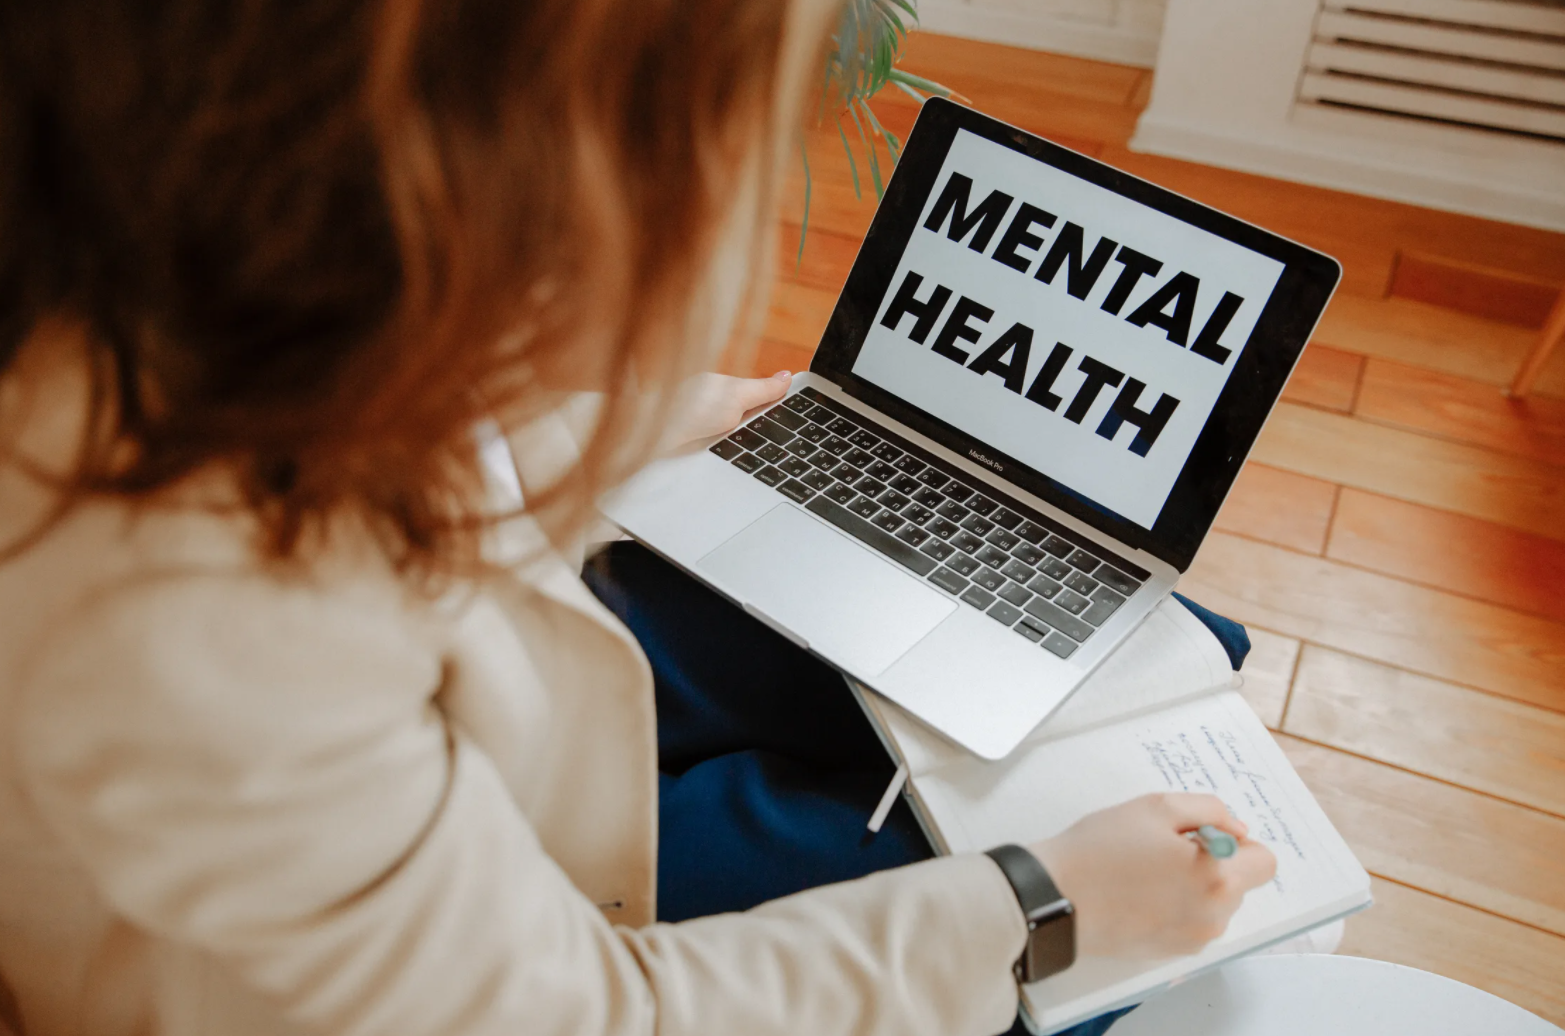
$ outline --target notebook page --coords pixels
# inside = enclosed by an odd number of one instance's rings
[[[1219,960],[1309,926],[1368,901],[1368,878],[1251,709],[1235,691],[1206,696],[1025,750],[998,764],[967,758],[915,779],[916,790],[953,851],[979,850],[1007,842],[1026,843],[1051,836],[1088,813],[1149,792],[1184,791],[1216,794],[1279,859],[1276,879],[1249,894],[1224,935],[1199,954],[1160,961],[1126,961],[1086,958],[1062,974],[1027,988],[1027,998],[1036,1020],[1049,1030],[1067,1018],[1084,1017]]]
[[[1138,713],[1231,684],[1233,673],[1225,651],[1208,629],[1179,602],[1167,597],[1055,713],[1045,720],[1015,751],[1020,754],[1030,744],[1071,733],[1119,717]],[[971,757],[969,753],[894,704],[859,686],[858,696],[880,732],[896,746],[896,752],[914,775],[929,773],[941,766]]]

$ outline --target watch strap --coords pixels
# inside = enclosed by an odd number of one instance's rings
[[[1073,906],[1061,893],[1044,866],[1031,852],[1020,846],[1012,844],[997,847],[985,853],[998,865],[1010,884],[1021,908],[1028,927],[1028,942],[1015,967],[1016,977],[1023,983],[1034,982],[1068,968],[1075,960],[1075,930]]]

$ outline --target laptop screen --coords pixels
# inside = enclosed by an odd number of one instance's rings
[[[1207,529],[1336,282],[1337,267],[1324,256],[948,102],[928,103],[854,268],[814,368],[976,462],[1124,540],[1183,568]]]

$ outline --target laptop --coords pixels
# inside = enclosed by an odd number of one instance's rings
[[[604,513],[621,528],[794,642],[890,699],[979,757],[1001,759],[1064,701],[1175,587],[1209,529],[1341,276],[1330,257],[952,102],[932,98],[924,104],[810,365],[781,401],[703,449],[651,465],[607,501]]]

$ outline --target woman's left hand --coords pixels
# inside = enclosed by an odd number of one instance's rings
[[[789,371],[781,371],[769,378],[742,378],[712,373],[699,374],[687,379],[680,389],[673,418],[664,440],[670,452],[702,440],[728,432],[739,425],[750,412],[774,402],[787,392],[792,376]]]

